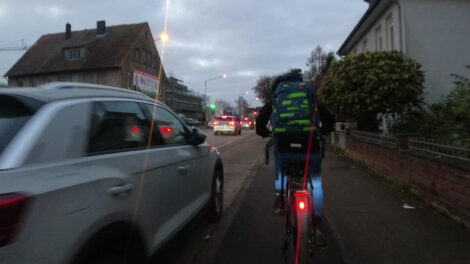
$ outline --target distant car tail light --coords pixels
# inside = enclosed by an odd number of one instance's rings
[[[218,121],[214,121],[213,124],[214,125],[218,125],[220,123]]]
[[[243,123],[241,120],[240,122],[241,126]]]
[[[12,240],[20,224],[21,219],[26,205],[29,197],[21,194],[15,193],[9,193],[0,195],[0,248],[12,242]]]
[[[252,121],[251,122],[250,120],[249,125],[252,125]]]
[[[228,121],[228,124],[233,126],[234,124],[235,126],[235,122],[234,121],[230,121],[229,123]]]
[[[228,117],[224,115],[223,114],[222,118],[225,119]]]

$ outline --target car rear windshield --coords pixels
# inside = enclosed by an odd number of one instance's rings
[[[6,147],[18,132],[31,117],[34,113],[39,104],[31,104],[31,101],[29,102],[22,101],[21,98],[17,98],[10,96],[0,95],[0,156]]]
[[[226,116],[228,117],[215,117],[214,120],[221,121],[234,121],[234,118],[232,117]]]

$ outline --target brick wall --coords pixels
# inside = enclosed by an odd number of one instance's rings
[[[346,153],[352,158],[362,162],[372,170],[383,175],[387,178],[391,180],[410,187],[413,192],[428,202],[449,213],[460,218],[465,222],[470,223],[470,170],[462,166],[458,166],[452,165],[444,160],[438,160],[420,153],[408,150],[404,151],[396,148],[383,146],[371,143],[362,142],[352,136],[346,136]]]

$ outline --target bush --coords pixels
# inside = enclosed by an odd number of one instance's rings
[[[455,87],[454,88],[445,99],[438,103],[433,104],[429,106],[429,111],[424,112],[420,124],[418,131],[421,134],[430,137],[440,138],[458,142],[470,139],[470,81],[469,79],[459,75],[451,74],[455,79],[454,83]],[[470,69],[470,65],[465,67]]]
[[[346,120],[353,119],[357,121],[359,129],[378,131],[378,114],[401,114],[421,107],[423,103],[423,88],[424,77],[420,64],[397,51],[381,51],[373,53],[366,53],[348,56],[341,61],[333,62],[328,71],[322,87],[322,100],[325,104],[336,116],[338,120]]]

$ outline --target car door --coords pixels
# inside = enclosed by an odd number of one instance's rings
[[[169,110],[161,106],[157,106],[146,102],[143,107],[147,109],[148,116],[153,119],[155,125],[154,129],[160,133],[166,145],[158,156],[149,157],[149,163],[158,162],[157,159],[166,159],[169,165],[168,174],[164,177],[170,177],[174,186],[169,190],[161,190],[167,198],[174,201],[178,206],[177,211],[173,217],[160,227],[156,234],[157,240],[164,239],[167,232],[179,226],[191,218],[204,202],[207,197],[201,197],[201,187],[203,180],[200,176],[202,164],[203,152],[202,148],[197,147],[190,144],[190,132],[184,124]],[[149,185],[161,176],[151,172],[149,174]]]
[[[173,154],[168,152],[165,143],[158,130],[151,131],[151,121],[142,105],[137,102],[121,100],[95,102],[92,118],[88,151],[89,157],[87,165],[96,176],[100,186],[112,198],[102,205],[106,210],[123,211],[132,215],[153,247],[157,247],[158,243],[177,229],[174,220],[183,206],[181,199],[176,195],[179,191],[180,182],[176,176]],[[153,137],[148,137],[151,132]]]

